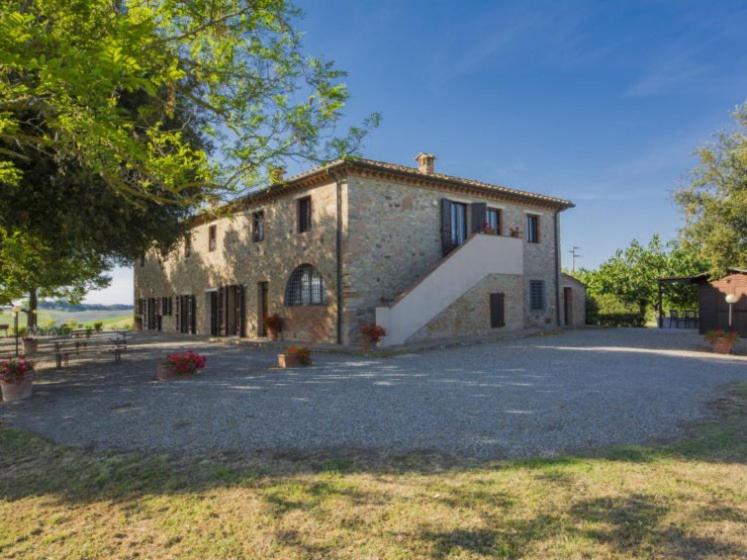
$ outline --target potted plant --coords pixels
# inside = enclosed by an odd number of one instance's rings
[[[712,346],[714,352],[721,354],[730,354],[734,344],[738,338],[738,333],[735,331],[726,331],[722,329],[715,329],[717,330],[712,330],[705,334],[705,338]]]
[[[174,353],[168,356],[166,360],[157,365],[156,375],[156,379],[160,381],[178,378],[181,379],[189,379],[199,372],[205,367],[206,359],[205,357],[193,351]]]
[[[363,341],[364,349],[369,352],[373,347],[377,346],[379,342],[386,334],[386,332],[384,328],[374,323],[362,325],[360,329]]]
[[[278,368],[287,368],[301,366],[308,366],[312,364],[311,351],[308,347],[302,346],[290,346],[285,353],[278,354]]]
[[[497,235],[497,229],[491,226],[490,223],[486,222],[483,226],[482,229],[482,233],[490,235]]]
[[[24,336],[22,340],[23,344],[24,354],[31,354],[36,352],[38,348],[38,341],[36,338],[29,336]]]
[[[0,387],[2,394],[2,400],[8,402],[22,399],[30,397],[32,393],[33,371],[33,364],[23,356],[18,358],[11,358],[6,360],[0,361]]]
[[[275,314],[264,317],[265,328],[267,329],[269,335],[272,340],[277,340],[279,334],[282,330],[282,319],[278,314]]]
[[[512,227],[509,229],[510,235],[513,238],[519,238],[521,235],[521,231],[519,227]]]

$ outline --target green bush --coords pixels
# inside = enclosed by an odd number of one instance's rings
[[[643,327],[645,324],[645,318],[639,313],[599,313],[597,316],[597,320],[596,324],[604,326],[623,327]]]

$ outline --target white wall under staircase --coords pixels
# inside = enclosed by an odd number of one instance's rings
[[[476,234],[463,245],[454,250],[441,261],[439,265],[427,274],[389,306],[376,308],[376,323],[384,328],[387,334],[380,342],[380,346],[392,346],[406,343],[410,337],[480,281],[488,274],[502,274],[523,275],[523,239],[485,234]]]

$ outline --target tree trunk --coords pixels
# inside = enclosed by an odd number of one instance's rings
[[[37,289],[33,287],[29,292],[29,303],[27,317],[27,326],[29,330],[31,330],[37,327],[37,310],[38,304]]]
[[[646,320],[647,306],[648,305],[646,301],[639,301],[639,312],[644,321]]]

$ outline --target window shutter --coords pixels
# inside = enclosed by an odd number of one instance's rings
[[[503,293],[490,293],[490,316],[491,328],[499,328],[505,326],[505,297]]]
[[[451,206],[452,204],[450,200],[443,198],[441,201],[441,230],[442,252],[444,256],[449,253],[452,248],[451,237]]]
[[[190,320],[189,325],[191,334],[196,334],[196,296],[190,296],[189,314]]]
[[[183,332],[181,321],[180,305],[181,301],[181,296],[176,296],[176,314],[175,318],[176,332]]]
[[[475,233],[483,231],[487,218],[487,203],[471,203],[470,228],[470,232]]]
[[[239,317],[237,322],[239,330],[238,334],[241,338],[246,336],[246,307],[245,296],[246,290],[244,285],[238,286],[239,294],[239,302],[238,309]]]

